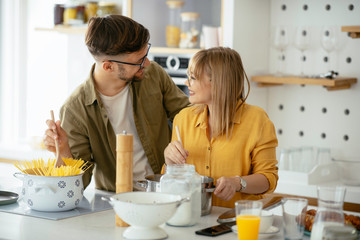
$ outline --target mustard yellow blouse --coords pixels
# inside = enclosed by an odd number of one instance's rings
[[[264,110],[256,106],[245,104],[236,112],[235,122],[232,136],[228,141],[224,135],[210,141],[207,136],[207,108],[202,112],[197,115],[194,111],[195,107],[189,107],[184,109],[175,117],[173,125],[179,127],[180,135],[185,149],[189,151],[189,155],[186,163],[195,165],[196,171],[201,175],[210,176],[216,180],[222,176],[229,177],[238,175],[243,176],[258,173],[265,175],[269,182],[270,186],[266,193],[273,192],[276,188],[278,177],[278,172],[275,148],[276,148],[278,143],[274,126]],[[235,201],[242,199],[261,199],[265,193],[256,195],[237,192],[233,198],[229,201],[224,201],[213,195],[213,206],[234,207]],[[177,139],[174,126],[173,128],[172,141]]]

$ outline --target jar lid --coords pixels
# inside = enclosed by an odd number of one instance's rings
[[[325,227],[324,230],[324,238],[322,239],[329,240],[353,240],[357,239],[357,232],[355,228],[351,226],[332,226],[330,227]]]
[[[183,21],[197,20],[195,19],[199,18],[200,14],[196,12],[183,12],[182,14],[181,12],[181,17]]]
[[[166,1],[166,5],[167,4],[169,8],[179,8],[183,6],[184,5],[184,1]]]
[[[117,3],[113,2],[100,1],[98,4],[98,6],[105,7],[113,7],[117,5],[115,4]]]

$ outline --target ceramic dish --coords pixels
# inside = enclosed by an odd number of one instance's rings
[[[0,191],[0,205],[5,205],[15,203],[18,199],[19,195],[17,193],[5,191]]]
[[[263,233],[259,233],[259,237],[264,238],[272,236],[278,233],[279,233],[280,229],[279,228],[275,226],[271,226],[267,231]],[[237,230],[237,225],[235,225],[231,227],[233,232],[235,233],[239,232]]]

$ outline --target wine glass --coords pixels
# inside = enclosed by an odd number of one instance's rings
[[[302,77],[306,76],[304,74],[304,62],[306,61],[306,57],[304,54],[305,50],[307,50],[310,46],[311,40],[310,31],[310,27],[308,26],[299,26],[296,28],[295,43],[295,47],[300,50],[301,54],[301,67],[300,76]]]
[[[327,65],[328,71],[331,71],[330,54],[336,49],[338,41],[338,28],[337,28],[334,26],[324,26],[322,27],[321,36],[321,45],[323,48],[327,53]]]
[[[278,64],[276,74],[277,76],[281,76],[285,73],[284,72],[285,50],[288,45],[288,32],[286,27],[284,26],[276,26],[273,39],[273,46],[279,51],[278,60]]]

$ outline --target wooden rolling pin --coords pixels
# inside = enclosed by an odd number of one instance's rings
[[[125,131],[122,132],[124,133],[116,135],[116,193],[131,192],[133,188],[133,135],[125,133],[127,132]],[[116,226],[123,227],[130,226],[116,215]]]

